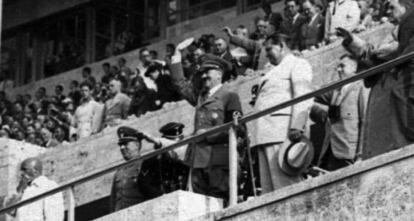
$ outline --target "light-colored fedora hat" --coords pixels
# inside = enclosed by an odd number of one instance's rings
[[[279,151],[278,158],[278,162],[280,167],[282,171],[289,175],[294,176],[299,175],[306,171],[312,162],[314,155],[314,149],[312,144],[308,138],[304,137],[300,141],[295,143],[291,143],[287,145],[283,145]]]

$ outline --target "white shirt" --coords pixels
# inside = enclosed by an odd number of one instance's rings
[[[92,98],[91,100],[81,103],[81,105],[77,107],[76,111],[75,112],[72,125],[76,128],[76,132],[79,137],[80,138],[87,137],[96,132],[97,132],[98,128],[95,124],[95,120],[98,114],[98,108],[99,104],[95,101]]]
[[[18,220],[23,221],[63,221],[64,217],[64,204],[63,197],[62,193],[57,193],[53,195],[34,202],[22,207],[17,210],[17,216]],[[40,176],[32,181],[30,185],[24,190],[21,201],[28,199],[57,187],[59,185],[54,181],[50,180],[44,176]]]
[[[353,31],[358,25],[360,20],[360,10],[357,2],[353,0],[339,0],[336,5],[335,2],[336,1],[330,2],[326,15],[326,35],[336,35],[336,28],[339,27],[343,28],[349,31]]]

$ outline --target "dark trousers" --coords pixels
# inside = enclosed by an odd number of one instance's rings
[[[332,152],[330,145],[322,159],[322,161],[320,167],[323,169],[330,171],[332,171],[340,169],[350,165],[354,163],[354,161],[352,160],[344,159],[340,159],[336,158]]]
[[[207,168],[192,168],[191,179],[193,190],[196,194],[197,193],[214,197],[224,199],[225,201],[228,200],[229,184],[229,172],[228,167],[218,166],[215,166]]]

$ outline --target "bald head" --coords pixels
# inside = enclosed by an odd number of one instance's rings
[[[26,179],[27,181],[31,181],[40,176],[42,173],[43,168],[42,163],[39,158],[28,158],[22,162],[21,167],[21,173],[22,178]]]

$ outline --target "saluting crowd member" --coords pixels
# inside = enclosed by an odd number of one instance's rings
[[[110,199],[110,208],[112,212],[117,211],[159,196],[163,194],[159,184],[154,184],[154,179],[146,174],[142,174],[142,161],[137,161],[120,169],[115,173]],[[118,144],[123,158],[127,161],[137,158],[141,155],[141,142],[143,138],[142,134],[136,130],[128,127],[120,127],[117,131],[119,139]]]
[[[187,190],[187,180],[189,172],[189,167],[184,164],[185,154],[187,149],[187,145],[172,150],[167,154],[161,156],[157,156],[158,164],[157,166],[159,170],[160,175],[162,179],[163,188],[166,193],[181,189],[182,190]],[[184,124],[175,122],[171,122],[162,126],[159,130],[161,137],[155,137],[143,132],[144,138],[149,142],[154,144],[154,149],[164,148],[177,142],[183,139],[183,132]]]
[[[212,56],[203,62],[200,68],[200,74],[202,74],[202,89],[199,94],[195,93],[196,89],[185,79],[181,63],[181,55],[177,50],[175,54],[172,58],[170,68],[173,81],[185,99],[196,108],[195,118],[194,133],[199,134],[204,132],[211,128],[233,120],[234,112],[242,112],[240,100],[238,95],[227,88],[227,86],[222,84],[222,80],[223,74],[231,68],[231,64],[220,58]],[[194,192],[219,198],[228,199],[228,184],[229,174],[228,161],[229,157],[228,152],[228,133],[219,133],[208,137],[196,143],[192,147],[187,150],[186,163],[191,167],[191,184]]]
[[[384,74],[376,75],[365,79],[365,85],[372,88],[367,106],[366,123],[364,130],[362,159],[367,159],[405,146],[414,142],[414,103],[412,102],[414,91],[414,65],[412,59],[409,62],[395,67],[391,72],[384,72]],[[344,29],[337,29],[338,34],[344,37],[343,45],[360,60],[360,65],[371,67],[382,63],[393,58],[407,54],[414,51],[414,1],[410,0],[387,0],[388,12],[392,17],[391,21],[399,26],[398,37],[398,46],[391,51],[382,45],[376,46],[368,44]]]

